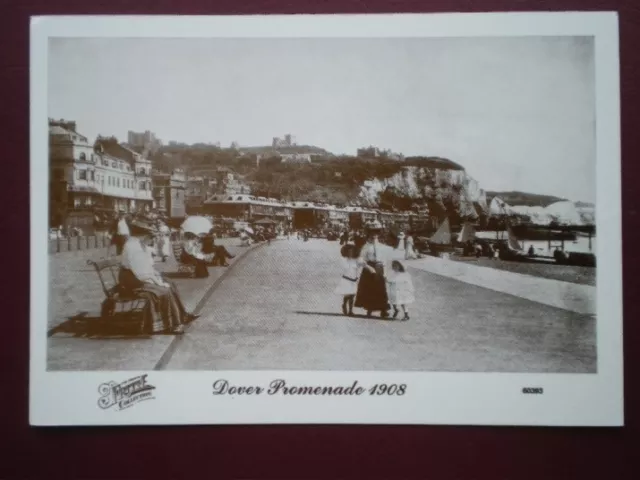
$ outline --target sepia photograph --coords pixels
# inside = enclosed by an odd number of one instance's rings
[[[597,206],[602,199],[598,178],[598,122],[596,35],[558,33],[551,35],[387,36],[368,33],[360,36],[250,35],[195,37],[62,34],[46,38],[46,116],[36,125],[48,139],[47,160],[38,158],[39,175],[46,175],[47,317],[31,320],[46,330],[46,372],[258,371],[499,373],[504,374],[582,374],[596,377],[600,370],[599,338],[604,320],[598,304],[603,250],[621,248],[613,242],[603,246]],[[137,377],[132,379],[150,398],[153,387]],[[619,159],[611,158],[611,169],[619,176]]]

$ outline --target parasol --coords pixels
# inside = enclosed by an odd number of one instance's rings
[[[198,235],[205,234],[209,232],[213,227],[211,221],[207,218],[200,216],[190,216],[182,223],[181,227],[184,232],[191,233]]]

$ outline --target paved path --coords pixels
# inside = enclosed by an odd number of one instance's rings
[[[588,285],[574,283],[511,272],[465,263],[452,261],[434,257],[426,257],[421,259],[411,261],[409,264],[413,267],[420,270],[441,275],[474,285],[513,295],[547,305],[580,313],[592,315],[596,315],[596,287]]]
[[[596,372],[595,323],[593,316],[536,302],[497,290],[499,286],[507,291],[510,281],[479,287],[477,277],[490,278],[492,274],[460,272],[452,262],[419,260],[410,264],[418,299],[411,307],[412,321],[398,322],[343,316],[340,312],[341,299],[332,293],[340,275],[339,243],[322,240],[298,241],[293,239],[280,241],[249,254],[225,280],[211,297],[202,317],[176,343],[176,348],[166,365],[166,369],[215,370],[231,369],[388,370],[495,372]],[[429,271],[438,269],[443,275]]]
[[[174,337],[167,335],[156,335],[145,338],[133,338],[89,339],[65,333],[57,333],[48,340],[48,370],[123,370],[152,369],[171,343]],[[53,329],[70,317],[84,311],[89,312],[89,316],[98,314],[104,295],[95,270],[86,264],[87,259],[97,260],[106,257],[107,249],[87,250],[49,255],[49,269],[50,281],[48,329]],[[224,267],[209,267],[210,277],[206,279],[172,279],[177,285],[187,309],[193,311],[208,291],[213,283],[227,271]],[[216,242],[224,245],[234,254],[241,254],[248,248],[239,246],[239,239],[223,239]],[[170,273],[178,271],[176,261],[172,258],[165,263],[156,262],[158,270]]]

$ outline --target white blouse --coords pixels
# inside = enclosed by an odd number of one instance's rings
[[[374,242],[369,242],[364,245],[361,250],[359,259],[359,263],[363,264],[371,262],[380,262],[384,263],[387,259],[382,245],[377,241],[372,241]]]

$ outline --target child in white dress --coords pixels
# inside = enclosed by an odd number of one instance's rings
[[[394,311],[393,316],[394,320],[399,312],[399,307],[403,309],[404,316],[402,320],[406,321],[410,319],[407,306],[415,301],[414,288],[410,274],[406,270],[404,265],[395,259],[392,263],[392,272],[389,273],[386,278],[389,302],[393,307]]]
[[[360,268],[357,261],[357,250],[353,244],[348,244],[341,248],[341,253],[343,257],[343,269],[341,278],[334,292],[343,296],[342,311],[344,315],[353,316],[353,307],[355,296],[357,291]]]

